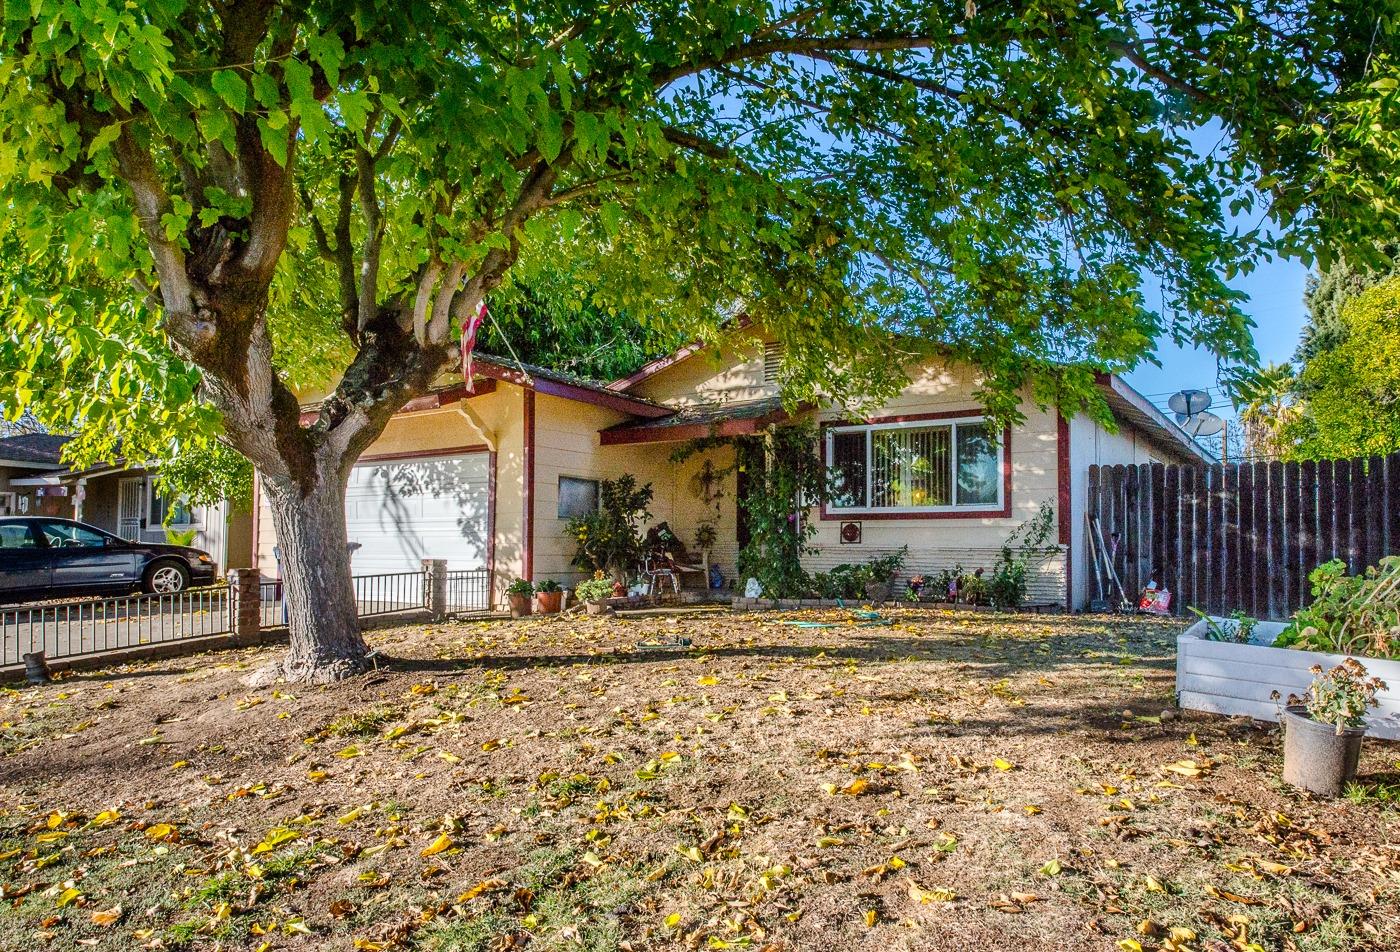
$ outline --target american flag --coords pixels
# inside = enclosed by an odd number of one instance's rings
[[[474,314],[464,325],[462,330],[461,347],[464,382],[468,390],[472,389],[473,383],[472,356],[479,330],[487,314],[487,305],[484,297],[479,303]]]

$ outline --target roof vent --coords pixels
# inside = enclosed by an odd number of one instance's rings
[[[777,382],[779,375],[779,370],[783,354],[783,346],[781,342],[765,342],[763,353],[763,378],[765,382]]]

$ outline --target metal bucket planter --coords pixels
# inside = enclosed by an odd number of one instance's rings
[[[890,593],[890,585],[886,583],[871,582],[865,586],[865,593],[868,600],[874,605],[881,605],[889,599]]]
[[[517,619],[530,616],[532,613],[531,596],[524,594],[508,594],[508,601],[512,618]]]
[[[1328,798],[1340,797],[1346,783],[1354,778],[1358,765],[1361,743],[1366,731],[1364,727],[1345,729],[1339,734],[1334,727],[1311,719],[1304,705],[1288,705],[1284,711],[1284,760],[1283,779],[1290,784]]]

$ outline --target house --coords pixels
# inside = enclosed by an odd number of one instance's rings
[[[68,501],[62,497],[67,493],[44,479],[45,475],[62,470],[61,451],[68,438],[44,433],[25,433],[0,438],[0,516],[25,515],[68,515]]]
[[[488,568],[496,605],[513,577],[577,581],[568,520],[596,505],[599,481],[630,473],[655,489],[650,512],[688,542],[701,522],[712,522],[718,536],[709,558],[732,578],[744,525],[737,499],[745,473],[734,471],[732,446],[719,445],[676,462],[674,451],[701,437],[753,434],[787,418],[775,382],[781,343],[750,326],[733,331],[721,347],[688,346],[623,379],[605,383],[479,354],[471,390],[454,378],[403,408],[361,458],[350,479],[346,505],[349,539],[362,544],[352,559],[355,574],[416,570],[424,558],[446,558],[451,569]],[[849,420],[839,408],[820,406],[797,411],[819,423],[823,453],[859,487],[847,497],[812,514],[818,525],[809,571],[870,558],[909,545],[908,570],[926,572],[961,563],[968,570],[992,565],[1007,535],[1048,502],[1055,508],[1060,551],[1035,568],[1030,598],[1079,608],[1085,602],[1084,516],[1089,465],[1137,462],[1214,462],[1207,452],[1120,378],[1104,375],[1097,383],[1119,426],[1113,433],[1082,414],[1068,419],[1027,404],[1024,423],[990,440],[977,399],[975,372],[931,362],[912,369],[903,393],[863,419]],[[255,562],[264,575],[276,578],[275,538],[267,502],[258,494]],[[698,487],[706,460],[725,477],[717,500],[704,498]],[[895,459],[916,459],[919,476],[889,471]]]
[[[125,539],[155,542],[169,541],[169,533],[192,534],[191,545],[210,553],[220,571],[251,565],[252,514],[226,500],[207,506],[190,506],[164,496],[155,489],[154,469],[117,462],[73,471],[61,461],[61,450],[69,437],[49,434],[27,434],[0,439],[0,515],[46,515],[75,519],[106,530]]]

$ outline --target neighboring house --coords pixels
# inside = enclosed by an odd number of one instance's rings
[[[0,439],[0,515],[46,515],[77,519],[132,541],[168,542],[167,530],[193,533],[192,545],[210,553],[221,573],[231,568],[251,565],[252,515],[224,501],[214,505],[191,507],[165,498],[155,491],[153,475],[147,468],[104,464],[73,472],[61,462],[61,450],[69,437],[45,434],[29,434]]]
[[[31,433],[0,438],[0,516],[19,515],[40,515],[63,516],[69,513],[66,491],[56,485],[46,484],[42,476],[62,470],[61,451],[68,438],[44,433]]]
[[[697,438],[751,434],[789,418],[779,399],[776,375],[781,345],[751,326],[735,331],[721,348],[687,347],[618,381],[605,384],[493,357],[477,356],[473,390],[451,380],[398,413],[352,471],[346,503],[349,540],[361,544],[352,561],[355,574],[416,570],[424,558],[446,558],[451,569],[490,568],[494,605],[513,577],[577,581],[567,520],[596,504],[598,481],[630,473],[654,488],[653,522],[666,521],[693,550],[692,533],[709,516],[695,479],[707,459],[723,472],[733,459],[733,448],[721,445],[675,463],[672,453]],[[990,569],[1008,535],[1047,502],[1055,507],[1060,551],[1037,567],[1029,591],[1035,601],[1084,606],[1084,529],[1088,466],[1094,463],[1214,462],[1213,457],[1118,377],[1100,376],[1099,387],[1119,426],[1113,434],[1082,414],[1069,419],[1026,403],[1024,423],[990,440],[977,399],[975,373],[930,363],[912,370],[902,394],[862,420],[848,420],[839,408],[801,410],[820,425],[822,451],[856,488],[849,497],[813,513],[818,525],[809,570],[863,560],[909,545],[907,572],[931,572],[956,564]],[[745,475],[731,471],[721,488],[711,560],[732,579],[743,529],[736,483]],[[270,511],[261,497],[255,509],[256,565],[267,576],[277,576]]]

